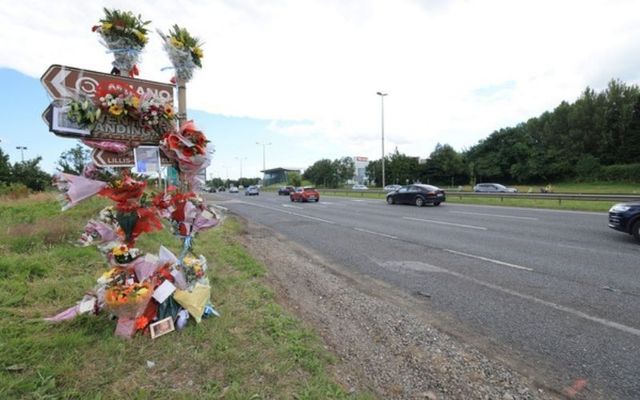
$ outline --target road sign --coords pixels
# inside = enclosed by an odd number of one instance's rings
[[[150,92],[165,102],[169,101],[173,102],[173,87],[171,84],[131,78],[59,65],[54,64],[50,66],[42,76],[40,80],[43,85],[49,94],[53,99],[76,98],[80,95],[94,97],[97,88],[100,83],[108,81],[122,83],[123,86],[129,86],[133,87],[136,93],[141,96]]]
[[[135,164],[133,149],[123,153],[110,152],[105,150],[93,149],[91,156],[94,164],[99,167],[133,167]],[[162,151],[160,153],[161,163],[163,166],[172,165],[172,161],[166,157]]]
[[[159,132],[153,129],[145,129],[141,122],[129,119],[124,119],[120,120],[114,117],[104,115],[90,128],[80,126],[68,118],[66,112],[69,109],[55,101],[45,109],[42,115],[43,120],[49,125],[49,130],[59,136],[71,138],[80,138],[123,141],[157,145],[162,138],[162,132],[172,131],[175,129],[172,123],[166,121],[162,121],[162,128]]]

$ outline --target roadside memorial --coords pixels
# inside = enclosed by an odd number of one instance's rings
[[[194,252],[195,238],[199,232],[217,226],[222,218],[197,195],[199,172],[210,163],[206,136],[193,121],[186,121],[186,82],[192,78],[194,69],[201,66],[202,52],[199,41],[177,25],[166,35],[159,32],[176,75],[180,112],[175,112],[173,101],[173,85],[135,79],[139,74],[139,56],[148,41],[148,21],[125,11],[104,9],[105,16],[91,29],[100,35],[101,42],[114,57],[111,75],[53,64],[40,79],[53,100],[42,117],[56,135],[78,139],[93,149],[92,160],[81,176],[59,173],[54,182],[62,194],[63,211],[95,195],[110,199],[114,204],[99,211],[96,217],[88,221],[78,241],[79,246],[96,246],[104,258],[108,269],[97,279],[95,286],[75,305],[45,320],[56,322],[71,319],[80,314],[107,314],[117,318],[116,335],[130,339],[138,332],[148,333],[155,338],[186,327],[190,318],[199,324],[204,316],[220,315],[211,304],[211,288],[207,276],[208,263],[205,257]],[[161,230],[169,227],[180,243],[180,251],[176,253],[161,245],[156,254],[147,253],[135,246],[140,235]],[[149,192],[144,177],[135,175],[127,168],[135,165],[138,172],[160,174],[161,166],[170,166],[178,172],[179,184],[157,193]]]

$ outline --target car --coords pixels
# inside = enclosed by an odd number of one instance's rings
[[[218,188],[218,192],[225,192],[226,190],[227,189],[223,186],[222,186]]]
[[[320,199],[320,195],[318,191],[313,187],[299,187],[294,191],[290,193],[290,199],[293,203],[294,201],[301,202],[306,202],[313,201],[318,202]]]
[[[401,185],[394,184],[392,185],[388,185],[383,188],[383,189],[385,192],[389,192],[396,191],[402,187]]]
[[[423,184],[412,184],[414,185],[402,186],[397,191],[389,192],[386,197],[387,204],[413,204],[419,207],[421,207],[426,204],[431,204],[435,206],[438,206],[447,199],[444,190],[441,189],[435,186]]]
[[[284,187],[280,187],[278,190],[278,195],[289,195],[296,190],[295,189],[295,188],[291,186],[286,186]]]
[[[481,183],[474,186],[474,192],[485,192],[492,193],[490,192],[499,193],[516,193],[518,192],[517,188],[507,187],[501,184],[495,183]]]
[[[250,195],[259,195],[259,190],[257,186],[250,186],[246,188],[245,192],[245,196]]]
[[[229,188],[229,193],[239,193],[239,188],[234,186]]]
[[[608,226],[613,229],[633,235],[636,240],[640,242],[640,202],[636,202],[622,203],[616,204],[610,208],[609,213]]]
[[[355,184],[352,186],[352,190],[368,190],[368,187],[362,184]]]

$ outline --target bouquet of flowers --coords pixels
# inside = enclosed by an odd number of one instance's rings
[[[55,186],[62,192],[62,196],[60,199],[63,205],[62,212],[74,206],[80,202],[102,192],[107,185],[105,182],[94,180],[71,174],[60,173],[53,177]]]
[[[199,39],[192,36],[185,28],[181,28],[177,25],[174,25],[172,30],[166,35],[158,31],[164,42],[164,48],[167,53],[176,72],[177,78],[186,82],[192,79],[194,69],[202,67],[201,61],[203,54]]]
[[[100,191],[98,194],[102,196],[107,197],[118,203],[125,203],[129,200],[137,200],[142,196],[147,183],[143,181],[138,181],[132,178],[127,170],[124,170],[121,177],[114,179]]]
[[[122,118],[126,116],[130,116],[134,119],[139,119],[139,114],[140,98],[131,86],[126,86],[119,82],[112,81],[102,83],[97,87],[96,94],[99,110],[113,117]]]
[[[112,65],[120,71],[126,71],[130,76],[137,75],[137,70],[136,66],[141,52],[148,40],[147,35],[148,31],[146,27],[151,21],[143,21],[140,15],[136,16],[129,11],[111,10],[104,8],[105,16],[103,19],[99,20],[100,24],[93,26],[91,30],[101,35],[102,44],[114,54],[114,60]]]
[[[105,291],[105,307],[112,313],[119,317],[136,318],[143,313],[154,291],[149,284],[145,282],[143,283],[128,283],[115,285],[108,287]]]
[[[185,256],[180,265],[180,269],[184,275],[188,288],[193,288],[197,282],[208,284],[208,280],[204,280],[207,267],[207,262],[204,256],[200,255],[198,258],[191,256]]]
[[[141,98],[140,111],[140,117],[143,127],[148,130],[153,129],[159,130],[161,132],[172,126],[168,126],[176,117],[172,103],[162,100],[150,93]]]
[[[111,253],[115,261],[120,264],[124,264],[129,263],[141,255],[140,249],[130,247],[125,244],[120,244],[120,245],[113,247]]]
[[[166,155],[177,162],[181,171],[194,174],[207,166],[210,160],[208,159],[206,148],[208,141],[203,132],[197,129],[193,121],[188,121],[181,127],[179,132],[170,132],[165,134],[161,142],[161,147]]]

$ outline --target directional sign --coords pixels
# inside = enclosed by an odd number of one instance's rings
[[[81,94],[89,97],[93,97],[99,84],[106,81],[122,83],[125,86],[131,86],[141,96],[150,92],[164,101],[172,101],[173,97],[173,86],[169,84],[114,75],[54,64],[50,66],[40,79],[43,85],[51,97],[55,99],[72,98],[76,98]]]
[[[125,118],[121,120],[104,114],[91,128],[79,126],[68,118],[66,112],[68,108],[55,101],[45,109],[42,115],[43,120],[49,126],[49,130],[59,136],[71,138],[82,138],[139,142],[145,144],[157,144],[161,140],[162,136],[161,132],[165,132],[174,130],[174,126],[168,121],[162,121],[162,128],[160,131],[147,129],[139,122]]]
[[[133,150],[131,150],[121,154],[104,150],[93,149],[91,156],[94,164],[99,167],[133,167],[135,164],[135,160]],[[172,165],[172,161],[165,156],[161,150],[160,155],[162,166]]]

